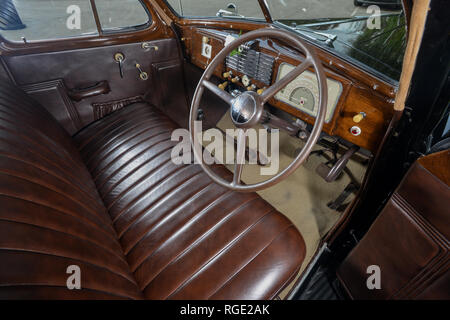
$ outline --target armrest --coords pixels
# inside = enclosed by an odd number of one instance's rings
[[[100,81],[94,85],[86,88],[76,88],[68,91],[68,95],[72,100],[77,101],[77,102],[87,98],[103,94],[107,94],[111,91],[109,85],[107,81]]]

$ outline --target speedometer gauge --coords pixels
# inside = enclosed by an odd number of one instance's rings
[[[305,71],[275,95],[275,99],[285,103],[311,116],[316,117],[318,112],[319,102],[319,89],[316,75],[309,71]],[[327,123],[331,121],[338,101],[343,89],[342,83],[333,79],[327,78],[328,94],[328,100],[327,111],[325,121]],[[279,68],[278,72],[277,81],[285,76],[295,68],[294,66],[286,63],[282,63]]]
[[[315,99],[313,93],[308,89],[304,87],[300,87],[295,89],[294,89],[291,94],[289,100],[294,103],[294,104],[299,105],[308,110],[313,111],[314,111],[315,101]]]

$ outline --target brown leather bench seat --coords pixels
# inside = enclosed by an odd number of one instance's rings
[[[71,138],[45,109],[17,88],[7,84],[0,84],[0,299],[112,299],[116,298],[149,299],[273,299],[296,275],[305,255],[304,241],[294,225],[255,193],[238,193],[230,191],[212,182],[198,165],[175,165],[171,160],[171,132],[178,127],[155,108],[147,104],[139,103],[127,107],[94,123]],[[81,270],[81,290],[68,290],[66,268],[76,264]],[[226,177],[230,173],[221,166],[216,170]]]

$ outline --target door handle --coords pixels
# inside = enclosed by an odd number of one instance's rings
[[[109,85],[107,81],[100,81],[94,85],[84,88],[77,88],[69,90],[68,95],[72,100],[77,101],[77,102],[87,98],[103,94],[107,94],[111,91]]]

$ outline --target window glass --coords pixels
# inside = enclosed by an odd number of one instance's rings
[[[63,38],[98,35],[97,28],[90,0],[0,0],[0,33],[8,41],[21,41],[25,38],[27,42],[39,40],[51,40]],[[147,25],[150,21],[150,16],[140,0],[95,0],[102,30],[113,31]]]
[[[166,0],[171,7],[181,16],[196,17],[213,17],[220,16],[230,18],[249,18],[264,19],[264,16],[257,0]]]
[[[268,4],[271,15],[274,20],[283,24],[307,38],[323,45],[330,50],[363,64],[367,67],[393,80],[398,80],[401,73],[403,58],[406,46],[406,24],[400,0],[369,1],[361,0],[323,0],[319,1],[307,0],[266,0]]]
[[[47,40],[97,34],[97,29],[90,2],[89,0],[2,0],[0,3],[0,32],[4,38],[10,41],[22,41],[24,37],[27,41],[40,40]]]
[[[99,17],[101,24],[103,30],[114,30],[145,25],[150,21],[147,11],[140,0],[95,0]]]

